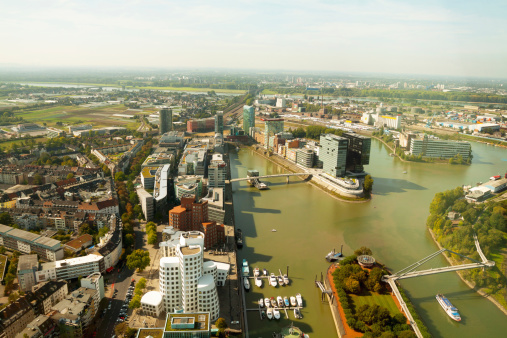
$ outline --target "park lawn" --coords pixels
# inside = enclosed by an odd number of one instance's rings
[[[139,122],[137,121],[114,116],[113,115],[128,109],[122,105],[114,105],[110,106],[106,106],[93,108],[74,106],[60,106],[44,109],[26,112],[19,112],[14,115],[19,116],[30,122],[39,123],[46,123],[46,125],[56,127],[62,129],[62,126],[57,126],[56,123],[61,122],[68,124],[91,123],[95,127],[121,126],[126,127],[131,127],[135,128]]]
[[[364,304],[372,305],[375,304],[387,308],[392,316],[397,315],[395,314],[401,313],[395,303],[392,297],[389,293],[383,294],[379,294],[375,292],[363,291],[362,295],[355,295],[351,294],[350,296],[355,306],[356,310],[360,306]]]
[[[13,139],[15,140],[8,140],[2,143],[3,139],[0,139],[0,148],[3,150],[11,149],[13,144],[17,144],[20,146],[22,146],[22,142],[27,140],[19,140]],[[44,145],[48,138],[44,137],[36,138],[35,137],[36,144],[42,143]]]

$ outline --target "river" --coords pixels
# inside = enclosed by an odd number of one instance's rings
[[[271,272],[284,271],[289,264],[290,286],[274,289],[264,284],[262,289],[255,287],[247,294],[247,308],[255,308],[254,302],[263,297],[302,294],[305,302],[304,318],[296,321],[290,312],[290,318],[277,321],[260,320],[258,312],[249,311],[248,320],[250,337],[271,337],[271,333],[293,322],[312,337],[336,337],[336,331],[328,304],[321,304],[319,291],[314,285],[315,276],[325,272],[328,266],[323,257],[332,249],[343,247],[344,254],[348,255],[361,246],[371,247],[375,258],[395,272],[438,250],[426,229],[425,223],[430,203],[435,193],[462,185],[487,181],[490,176],[504,173],[507,169],[507,149],[472,142],[474,160],[472,166],[402,162],[389,156],[385,146],[373,139],[370,164],[366,169],[374,177],[373,200],[367,203],[355,204],[337,201],[316,188],[292,178],[287,186],[285,178],[273,179],[269,182],[270,190],[261,191],[248,187],[245,182],[233,182],[235,225],[243,230],[245,245],[238,253],[240,261],[246,257],[251,267],[267,268]],[[434,337],[503,337],[507,331],[507,317],[491,303],[466,286],[454,272],[405,280],[401,283]],[[246,177],[246,170],[257,169],[261,175],[283,172],[280,168],[248,149],[242,149],[236,154],[231,154],[231,178]],[[444,293],[460,311],[462,318],[460,324],[452,321],[434,299],[436,293]],[[432,268],[447,265],[443,256],[428,263],[423,267]]]

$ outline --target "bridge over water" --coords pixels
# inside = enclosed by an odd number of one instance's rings
[[[423,337],[417,325],[401,295],[396,284],[396,280],[430,275],[440,273],[456,271],[475,268],[489,268],[494,266],[496,262],[487,260],[481,249],[476,235],[474,233],[474,239],[477,250],[482,261],[478,261],[460,254],[444,248],[399,271],[395,274],[383,276],[382,280],[390,285],[401,306],[417,336],[418,337]],[[446,251],[467,259],[474,262],[471,263],[445,267],[416,271],[415,271],[418,267],[436,257]]]
[[[267,179],[279,177],[287,177],[287,184],[289,181],[289,177],[294,176],[309,176],[306,178],[311,178],[312,174],[310,173],[305,172],[301,173],[294,173],[278,174],[270,175],[258,176],[254,176],[242,178],[237,178],[229,180],[226,180],[225,183],[227,183],[243,181],[255,179]]]

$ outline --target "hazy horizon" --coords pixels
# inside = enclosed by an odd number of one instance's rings
[[[182,2],[150,0],[144,1],[51,1],[41,2],[30,0],[22,2],[6,2],[0,13],[0,36],[3,42],[0,67],[13,69],[26,67],[71,68],[179,69],[339,73],[348,73],[495,78],[507,78],[507,3],[499,1],[480,3],[469,1],[429,1],[422,3],[409,3],[402,1],[375,0],[358,3],[341,1],[221,1],[186,1]]]

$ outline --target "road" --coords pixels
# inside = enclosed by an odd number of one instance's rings
[[[134,274],[134,270],[130,270],[125,266],[120,273],[117,272],[119,268],[115,268],[114,273],[106,275],[110,282],[107,286],[109,291],[106,293],[105,298],[108,299],[111,304],[111,309],[107,311],[105,315],[102,316],[98,331],[98,337],[111,337],[115,334],[114,329],[117,323],[116,321],[119,315],[119,313],[124,302],[128,288],[131,283]],[[134,229],[135,235],[135,249],[145,249],[145,232],[141,231],[137,225]],[[111,299],[114,289],[111,287],[114,282],[114,288],[118,290],[117,296]],[[131,316],[132,310],[128,310],[128,315]],[[102,312],[98,315],[101,316]]]

